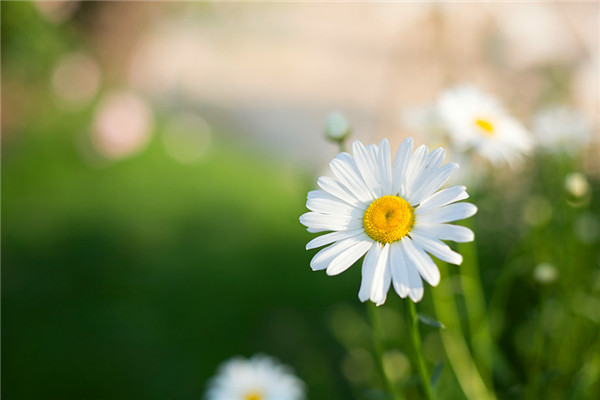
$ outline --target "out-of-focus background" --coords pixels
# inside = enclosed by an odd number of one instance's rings
[[[331,110],[343,111],[354,127],[354,137],[370,143],[388,137],[394,149],[407,134],[424,144],[430,140],[420,129],[421,113],[445,87],[459,83],[472,83],[495,95],[528,127],[539,108],[557,103],[577,110],[593,126],[598,126],[600,82],[600,6],[596,3],[427,3],[307,3],[117,2],[40,1],[2,3],[2,327],[3,396],[7,399],[126,399],[202,398],[206,382],[221,361],[238,354],[269,353],[292,367],[307,384],[310,399],[377,398],[377,370],[369,354],[363,310],[357,298],[361,270],[356,266],[336,278],[309,271],[310,256],[303,246],[311,237],[298,222],[306,197],[338,148],[323,138],[324,121]],[[600,376],[599,340],[600,278],[599,136],[596,128],[591,141],[572,162],[555,164],[533,156],[521,171],[500,171],[497,183],[482,187],[472,200],[481,208],[475,222],[484,287],[491,289],[504,282],[504,293],[487,299],[494,313],[502,363],[496,382],[502,398],[526,398],[539,384],[548,388],[547,398],[591,398]],[[402,302],[390,293],[388,326],[389,342],[403,344],[404,320],[392,311]],[[564,178],[575,171],[586,177],[586,196],[573,202],[562,191]],[[399,349],[388,358],[393,378],[411,385],[408,357]],[[432,365],[441,357],[439,334],[433,330],[424,334]],[[456,380],[446,368],[439,385],[452,388]],[[532,343],[549,349],[545,358],[534,352]],[[577,257],[552,255],[565,247]],[[456,388],[441,398],[462,398]],[[541,328],[542,342],[527,335]]]

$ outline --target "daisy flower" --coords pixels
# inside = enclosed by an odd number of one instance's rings
[[[516,166],[521,160],[523,155],[529,154],[533,143],[527,130],[517,121],[506,113],[497,100],[470,86],[459,86],[447,90],[441,94],[437,104],[438,113],[453,143],[461,150],[473,149],[496,165],[506,162],[512,167]]]
[[[263,355],[256,355],[249,359],[238,357],[233,358],[223,363],[219,368],[218,374],[209,381],[206,397],[207,400],[299,400],[304,398],[304,383],[295,376],[288,367],[280,364],[273,358]]]
[[[533,118],[533,131],[539,144],[548,151],[564,151],[569,153],[573,153],[587,145],[591,140],[592,133],[593,129],[591,123],[581,114],[574,110],[565,107],[555,106],[540,110]]]
[[[346,270],[366,253],[362,266],[362,279],[358,296],[362,302],[370,300],[379,305],[384,303],[391,284],[400,297],[418,302],[424,295],[422,279],[434,287],[440,282],[440,272],[428,253],[444,261],[459,265],[463,257],[440,240],[473,241],[473,232],[467,228],[447,223],[472,216],[477,208],[469,203],[455,203],[468,197],[463,185],[437,191],[459,165],[453,163],[442,165],[445,152],[441,147],[430,152],[423,144],[413,153],[413,139],[408,137],[402,143],[392,163],[389,144],[386,138],[378,145],[365,146],[357,140],[352,145],[353,154],[341,153],[329,163],[335,178],[320,177],[317,182],[321,190],[309,191],[307,205],[311,211],[300,216],[300,222],[307,227],[309,232],[330,232],[315,238],[306,245],[307,250],[329,245],[313,256],[310,264],[313,270],[326,270],[328,275],[336,275]]]

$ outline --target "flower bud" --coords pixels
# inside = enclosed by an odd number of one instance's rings
[[[347,120],[343,114],[339,112],[333,112],[328,115],[325,126],[325,135],[328,140],[335,142],[342,142],[349,136],[351,132],[351,128]]]

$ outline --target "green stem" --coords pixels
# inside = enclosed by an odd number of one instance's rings
[[[432,290],[433,301],[438,320],[443,321],[446,328],[440,331],[441,338],[447,355],[448,360],[467,399],[472,400],[495,400],[494,394],[488,390],[483,380],[471,355],[467,344],[462,333],[461,327],[454,294],[452,288],[452,278],[448,273],[448,268],[446,264],[440,262],[439,264],[441,275],[447,277],[440,282],[440,285]]]
[[[488,386],[492,386],[493,382],[492,373],[494,349],[489,321],[487,317],[486,307],[486,303],[479,270],[477,251],[476,247],[474,243],[460,243],[458,248],[459,252],[464,256],[464,261],[460,268],[460,273],[461,285],[464,293],[465,307],[467,312],[470,337],[473,349],[473,355],[482,378]],[[467,220],[466,225],[473,230],[472,222]]]
[[[395,400],[403,400],[404,398],[402,394],[390,379],[386,373],[383,362],[383,357],[385,349],[381,320],[379,311],[374,303],[369,302],[367,306],[368,313],[372,329],[372,338],[379,367],[386,385],[392,396]]]
[[[408,317],[409,327],[417,364],[418,371],[421,381],[423,391],[426,399],[433,400],[433,394],[431,390],[430,379],[427,369],[423,351],[422,342],[419,330],[415,303],[409,300],[407,300],[409,313]]]

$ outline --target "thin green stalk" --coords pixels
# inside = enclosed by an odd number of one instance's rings
[[[431,388],[430,381],[430,375],[428,373],[423,351],[422,342],[419,330],[415,303],[409,300],[408,301],[408,308],[409,312],[408,317],[408,322],[416,360],[418,372],[420,377],[423,391],[426,399],[431,400],[434,398]]]
[[[437,319],[444,323],[445,329],[440,331],[441,338],[447,355],[448,360],[467,399],[472,400],[495,400],[496,398],[493,392],[489,391],[484,382],[472,357],[462,332],[454,294],[452,288],[452,279],[448,274],[448,268],[446,264],[440,262],[439,264],[441,275],[447,277],[441,281],[440,285],[432,290],[433,303],[436,311]]]
[[[403,400],[404,397],[397,387],[389,378],[385,370],[383,363],[383,355],[385,351],[385,347],[380,315],[379,311],[374,303],[369,302],[367,308],[372,330],[372,337],[378,364],[385,383],[392,396],[395,400]]]
[[[542,392],[544,388],[540,384],[540,375],[543,370],[542,367],[544,363],[543,360],[547,354],[548,350],[546,346],[546,337],[544,321],[545,304],[549,294],[544,290],[542,293],[542,298],[540,302],[539,309],[535,322],[534,346],[532,367],[530,368],[529,381],[525,389],[527,394],[527,398],[532,399],[536,399],[545,398]]]
[[[493,386],[493,379],[492,374],[494,349],[483,288],[480,274],[476,247],[474,243],[461,243],[459,246],[459,251],[463,256],[464,260],[460,268],[460,276],[468,319],[468,325],[471,343],[473,350],[473,355],[481,376],[486,384],[491,387]],[[473,229],[472,222],[467,221],[467,226]]]

